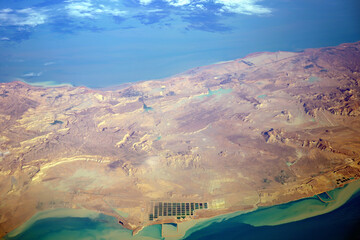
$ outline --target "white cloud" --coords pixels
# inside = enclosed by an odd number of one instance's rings
[[[221,12],[228,12],[240,14],[251,15],[258,15],[271,13],[271,9],[265,7],[257,3],[262,0],[214,0],[214,3],[220,4],[223,6],[218,10]],[[196,9],[200,9],[205,10],[204,4],[211,1],[209,0],[162,0],[172,6],[179,7],[185,6],[189,6],[192,10]],[[139,3],[143,5],[147,5],[153,2],[153,0],[139,0]]]
[[[68,14],[74,17],[76,17],[95,18],[97,15],[104,14],[115,16],[122,16],[126,14],[126,11],[122,11],[118,9],[114,8],[111,8],[102,4],[96,5],[93,4],[91,0],[81,1],[76,1],[72,0],[66,2],[70,3],[64,8],[67,10]]]
[[[164,11],[161,9],[151,9],[146,11],[149,13],[153,13],[162,12]]]
[[[122,16],[126,15],[127,12],[125,11],[120,10],[116,9],[105,8],[104,11],[104,12],[113,16]]]
[[[44,63],[44,66],[47,66],[55,64],[55,62],[48,62]]]
[[[44,72],[33,73],[35,72],[28,72],[30,73],[23,74],[22,77],[40,77],[43,73]]]
[[[35,11],[34,9],[30,8],[22,9],[18,10],[14,10],[7,8],[5,9],[1,9],[0,12],[0,26],[27,26],[34,27],[41,24],[44,24],[47,18],[47,16],[43,13],[39,11]]]
[[[68,9],[68,14],[77,17],[93,17],[93,10],[92,3],[88,1],[86,2],[72,2],[66,6],[67,11]]]
[[[0,40],[3,41],[10,41],[10,38],[6,37],[2,37]]]
[[[163,0],[166,2],[170,5],[173,6],[180,6],[189,5],[191,2],[191,0]],[[139,3],[143,5],[147,5],[151,3],[152,2],[154,1],[152,0],[139,0]]]
[[[14,11],[12,9],[8,8],[0,10],[0,13],[8,13]]]
[[[140,4],[145,5],[151,4],[150,3],[154,0],[139,0]]]
[[[191,3],[191,0],[164,0],[170,4],[168,5],[177,6],[182,6],[187,5]]]
[[[191,3],[191,0],[163,0],[166,2],[170,5],[175,6],[182,6],[187,5]],[[143,5],[147,5],[151,3],[152,2],[154,1],[152,0],[139,0],[139,3]]]
[[[204,5],[200,4],[196,4],[195,7],[199,9],[205,10],[206,8],[205,9]]]
[[[223,6],[221,10],[223,11],[235,13],[239,14],[252,15],[258,15],[271,13],[270,9],[257,4],[258,1],[259,3],[259,0],[216,0],[213,2],[218,3],[223,5]]]

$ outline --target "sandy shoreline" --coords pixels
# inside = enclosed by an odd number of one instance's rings
[[[188,237],[190,234],[206,227],[213,223],[220,222],[232,218],[242,216],[237,222],[248,224],[255,227],[266,226],[272,226],[279,225],[302,220],[316,216],[328,213],[335,210],[344,204],[355,194],[360,191],[360,181],[354,181],[341,188],[337,188],[330,191],[332,196],[335,200],[335,201],[325,204],[320,201],[316,198],[305,198],[282,204],[259,208],[244,212],[238,212],[222,215],[207,219],[199,219],[202,220],[194,224],[189,223],[189,227],[185,232],[184,237]],[[198,226],[194,226],[198,223],[200,223]]]
[[[355,181],[348,184],[344,187],[335,189],[330,192],[335,201],[325,204],[315,198],[306,198],[291,202],[267,207],[256,208],[246,211],[240,211],[208,218],[195,219],[180,223],[178,223],[178,237],[166,237],[165,240],[172,240],[185,238],[189,236],[193,233],[214,223],[221,222],[236,217],[236,221],[257,227],[264,226],[273,226],[293,222],[320,215],[330,212],[340,207],[344,204],[355,194],[360,191],[360,181]],[[53,209],[37,213],[28,221],[7,235],[10,239],[27,230],[38,220],[49,218],[58,218],[73,217],[97,219],[101,213],[83,209]],[[145,227],[134,236],[131,236],[131,230],[125,229],[117,229],[117,232],[109,233],[107,237],[119,237],[119,233],[123,237],[131,239],[159,239],[156,237],[147,234],[158,231],[159,225],[152,225]]]

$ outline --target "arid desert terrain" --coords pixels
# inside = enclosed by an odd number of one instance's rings
[[[360,42],[318,49],[309,49],[302,52],[271,52],[254,53],[243,58],[193,69],[166,79],[140,82],[102,90],[67,86],[42,88],[20,82],[0,83],[0,237],[19,226],[39,211],[54,208],[83,208],[100,212],[117,217],[125,227],[136,231],[147,225],[168,222],[178,222],[282,203],[314,195],[333,189],[360,178]]]

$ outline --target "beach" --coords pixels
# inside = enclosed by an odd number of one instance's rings
[[[161,225],[155,225],[147,226],[134,236],[132,235],[132,231],[124,228],[118,223],[116,218],[92,211],[81,209],[54,209],[37,213],[29,220],[24,224],[7,235],[4,239],[20,239],[24,240],[29,239],[60,239],[120,239],[161,239]],[[336,200],[329,203],[322,203],[316,196],[270,207],[262,207],[252,211],[230,213],[207,219],[195,219],[178,224],[178,232],[177,237],[166,237],[165,240],[184,239],[192,239],[195,235],[213,228],[218,225],[241,226],[248,228],[256,228],[282,226],[325,214],[330,213],[343,206],[354,196],[358,195],[360,187],[360,181],[354,181],[341,188],[338,188],[328,192],[331,197]],[[219,232],[222,231],[220,227]]]

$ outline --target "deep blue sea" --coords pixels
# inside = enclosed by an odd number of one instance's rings
[[[235,239],[254,240],[261,239],[274,240],[285,239],[298,240],[311,239],[328,240],[332,239],[341,240],[339,239],[353,240],[360,239],[360,193],[357,193],[346,203],[339,208],[331,212],[317,216],[294,222],[282,224],[274,226],[265,226],[255,227],[248,224],[240,223],[242,218],[246,217],[246,215],[242,215],[219,223],[214,223],[209,226],[198,231],[185,238],[191,240],[208,240],[212,239],[231,240]]]
[[[266,239],[273,240],[284,239],[288,240],[305,239],[331,240],[346,239],[353,240],[360,239],[360,199],[359,182],[350,186],[328,192],[336,200],[332,203],[323,203],[316,197],[306,198],[296,201],[274,206],[260,208],[255,211],[235,216],[210,219],[206,222],[201,222],[189,229],[184,238],[190,240],[222,240],[243,239],[247,240]],[[16,235],[5,236],[5,240],[66,240],[85,240],[92,239],[96,240],[119,239],[161,239],[161,225],[154,225],[145,228],[133,238],[131,231],[122,227],[115,218],[101,214],[94,215],[89,217],[47,217],[28,223],[26,228]],[[63,210],[49,210],[55,216],[62,211],[80,211],[78,210]],[[295,221],[299,216],[301,220]],[[327,211],[331,212],[320,214]]]

